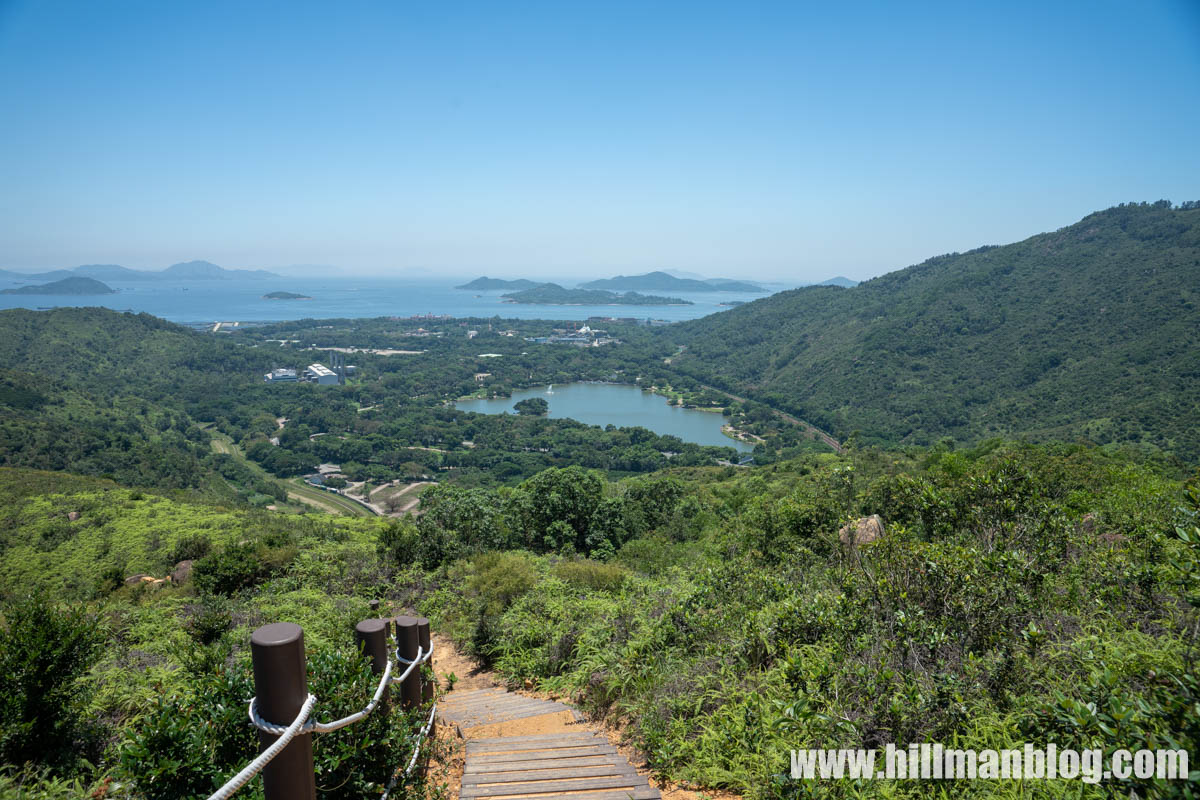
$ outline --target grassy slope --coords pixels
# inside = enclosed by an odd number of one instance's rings
[[[850,288],[813,287],[781,293],[717,315],[675,326],[664,334],[688,346],[672,367],[719,386],[745,393],[791,411],[842,438],[857,429],[869,442],[928,443],[946,434],[970,441],[993,435],[1057,438],[1087,437],[1099,443],[1132,442],[1168,451],[1190,460],[1200,459],[1200,431],[1188,423],[1200,410],[1200,211],[1128,206],[1096,213],[1069,227],[1006,246],[940,257]]]

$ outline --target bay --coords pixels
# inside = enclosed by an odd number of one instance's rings
[[[589,306],[517,304],[503,301],[501,291],[484,292],[454,289],[453,284],[461,282],[352,277],[348,278],[283,278],[276,280],[247,280],[106,282],[117,294],[87,296],[0,295],[0,309],[99,306],[121,311],[145,312],[180,324],[197,325],[218,322],[269,322],[299,319],[406,317],[429,314],[457,317],[570,320],[580,321],[595,316],[679,321],[697,318],[726,309],[721,303],[759,299],[763,294],[725,293],[678,293],[680,298],[694,301],[694,305],[644,306],[613,305]],[[267,300],[261,296],[274,291],[288,291],[310,296],[312,300]],[[29,281],[0,280],[0,289],[27,285]]]

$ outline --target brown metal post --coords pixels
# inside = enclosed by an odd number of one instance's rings
[[[399,616],[393,619],[399,656],[411,660],[416,658],[419,645],[418,621],[416,617],[404,616]],[[402,707],[407,710],[419,707],[421,703],[421,679],[420,668],[412,670],[409,676],[401,685]],[[401,665],[406,669],[408,665]]]
[[[422,648],[424,653],[428,653],[431,647],[430,628],[430,622],[428,618],[421,617],[417,617],[417,623],[419,644]],[[422,686],[422,703],[427,703],[433,698],[435,677],[432,681],[423,679]],[[433,663],[430,659],[427,663],[430,671],[430,675],[433,676]]]
[[[275,623],[258,628],[251,636],[251,652],[258,711],[263,719],[277,725],[287,725],[294,720],[307,698],[306,660],[302,628],[292,623]],[[295,737],[263,770],[264,793],[267,800],[316,800],[316,791],[311,733]],[[260,752],[275,742],[278,737],[259,730]]]
[[[389,659],[387,644],[388,621],[381,619],[369,619],[358,623],[355,632],[355,636],[360,652],[370,657],[371,661],[372,672],[377,675],[381,674],[385,669]],[[381,706],[386,709],[388,700],[389,689],[385,687],[381,700]]]

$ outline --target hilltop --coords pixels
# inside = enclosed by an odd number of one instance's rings
[[[660,334],[687,348],[671,367],[701,381],[764,401],[795,414],[843,438],[857,431],[862,441],[891,444],[931,443],[946,435],[970,442],[993,436],[1025,436],[1036,439],[1086,439],[1099,443],[1128,443],[1194,460],[1200,458],[1200,434],[1191,423],[1200,411],[1200,308],[1200,207],[1190,202],[1177,208],[1163,202],[1119,206],[1090,215],[1073,225],[1013,244],[945,255],[865,282],[850,290],[827,286],[790,290],[715,315],[675,325]]]
[[[533,288],[540,285],[534,281],[526,279],[520,279],[510,280],[489,278],[484,276],[453,288],[463,290],[517,290]]]
[[[767,291],[762,287],[751,282],[720,278],[704,280],[676,277],[660,270],[642,275],[632,276],[619,275],[612,278],[595,280],[579,285],[578,289],[601,290],[619,290],[699,292],[716,292],[721,291],[734,292],[761,293]]]
[[[84,277],[70,277],[44,284],[26,286],[0,290],[0,294],[13,295],[56,295],[77,296],[110,294],[117,293],[113,289],[100,281]]]

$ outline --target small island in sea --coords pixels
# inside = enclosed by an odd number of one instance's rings
[[[622,294],[603,290],[567,289],[554,283],[545,283],[532,288],[501,295],[506,302],[532,304],[577,305],[693,305],[693,302],[678,298],[639,294],[631,291]]]
[[[761,286],[751,282],[720,278],[700,280],[677,277],[663,271],[657,271],[642,275],[632,276],[619,275],[613,278],[595,280],[580,284],[578,288],[585,289],[662,291],[693,292],[728,292],[763,293],[767,291]]]
[[[44,284],[25,286],[18,288],[1,290],[0,294],[13,295],[72,295],[76,296],[113,294],[117,291],[102,282],[91,278],[81,277],[70,277]]]
[[[312,297],[297,293],[284,291],[275,291],[263,295],[261,299],[276,300],[311,300]]]

